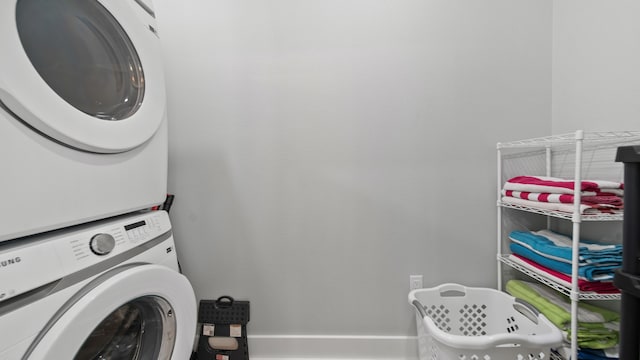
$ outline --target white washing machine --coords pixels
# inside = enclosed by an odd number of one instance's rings
[[[166,197],[167,158],[168,154],[165,87],[160,45],[151,0],[10,0],[0,2],[0,117],[0,153],[2,201],[0,208],[0,241],[6,240],[138,210],[162,203]]]
[[[167,213],[162,210],[132,215],[128,215],[109,220],[53,232],[47,236],[39,235],[0,244],[0,360],[95,359],[188,360],[193,348],[197,317],[196,299],[189,281],[179,273],[171,226]]]

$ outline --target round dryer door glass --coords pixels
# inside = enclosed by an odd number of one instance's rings
[[[176,324],[172,309],[164,299],[154,296],[146,296],[131,301],[121,306],[106,317],[91,333],[73,359],[76,360],[167,360],[171,358],[175,339]]]
[[[16,18],[18,31],[21,43],[30,61],[44,81],[64,100],[79,110],[97,118],[107,120],[119,120],[127,118],[136,112],[141,105],[144,94],[144,75],[140,60],[131,41],[117,20],[96,0],[18,0],[16,8]]]

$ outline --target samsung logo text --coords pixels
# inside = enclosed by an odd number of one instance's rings
[[[15,258],[11,258],[3,260],[0,261],[0,267],[4,268],[5,267],[15,264],[19,263],[21,260],[21,258],[19,257],[13,257]]]

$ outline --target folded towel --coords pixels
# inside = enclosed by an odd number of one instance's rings
[[[617,351],[611,351],[608,349],[600,350],[602,349],[590,349],[584,348],[586,349],[578,349],[578,360],[619,360],[619,355]]]
[[[569,331],[571,326],[571,317],[570,304],[567,297],[541,285],[519,280],[509,280],[506,285],[507,292],[513,296],[527,302],[533,306],[559,328],[565,331]],[[579,346],[588,348],[601,349],[611,348],[618,343],[619,332],[616,328],[619,315],[615,312],[581,302],[578,305],[578,331],[576,335]],[[567,333],[567,340],[571,334]]]
[[[604,349],[598,349],[578,348],[578,360],[619,360],[619,350],[617,346],[616,347]],[[562,359],[570,359],[571,355],[571,349],[570,344],[565,344],[562,346],[551,350],[556,354]]]
[[[510,247],[511,252],[531,260],[546,267],[571,276],[572,270],[572,265],[568,263],[551,259],[541,255],[519,244],[511,242]],[[591,281],[604,281],[613,280],[614,274],[616,269],[620,268],[620,265],[589,265],[578,266],[578,274],[579,278]]]
[[[551,259],[568,263],[572,263],[572,241],[569,237],[547,230],[541,230],[536,232],[524,231],[512,231],[509,235],[510,240],[530,249],[540,255]],[[599,264],[602,265],[622,265],[622,249],[621,245],[603,245],[584,240],[580,240],[578,253],[579,265]]]
[[[560,178],[537,176],[519,176],[509,179],[504,185],[504,190],[526,191],[542,193],[550,193],[573,194],[575,187],[575,181]],[[618,182],[599,180],[583,180],[578,188],[582,191],[614,191],[623,189],[623,184]]]
[[[573,204],[575,199],[575,195],[571,194],[545,193],[527,192],[511,190],[504,190],[503,188],[502,193],[503,196],[513,197],[532,201],[545,202],[558,203]],[[590,196],[581,196],[581,203],[588,205],[597,205],[606,206],[614,208],[622,208],[624,199],[616,195],[592,195]],[[597,194],[594,192],[584,192],[590,194]]]
[[[580,239],[580,254],[606,253],[614,253],[622,255],[622,245],[618,244],[601,244],[591,241],[583,239]],[[543,229],[535,232],[537,234],[545,237],[556,245],[571,248],[573,243],[573,239],[567,236],[547,229]]]
[[[558,211],[568,213],[573,213],[574,209],[574,204],[556,203],[549,203],[522,199],[514,197],[505,196],[501,198],[503,203],[523,206],[531,208],[552,211]],[[622,210],[612,206],[596,204],[580,204],[579,209],[580,213],[584,215],[615,214],[622,213]]]
[[[559,284],[568,287],[572,286],[572,280],[570,276],[548,268],[521,256],[515,254],[511,254],[507,257],[515,263],[533,272]],[[581,292],[593,292],[601,294],[613,294],[620,293],[620,290],[610,281],[601,281],[593,282],[582,279],[578,279],[578,287]]]
[[[608,329],[603,324],[595,324],[592,326],[586,326],[583,324],[579,324],[577,339],[578,343],[581,348],[596,349],[606,349],[615,346],[619,343],[619,330]],[[567,333],[567,339],[571,337],[570,330]]]
[[[587,204],[591,204],[610,205],[621,208],[624,204],[623,197],[616,195],[597,195],[593,196],[581,196],[581,203]]]
[[[591,323],[601,323],[615,321],[619,321],[619,314],[613,311],[582,302],[579,303],[577,315],[578,317],[578,321],[582,326],[589,327]],[[571,304],[568,297],[550,288],[538,283],[528,282],[523,282],[525,284],[539,295],[545,298],[555,305],[562,309],[569,317],[569,323],[570,321]],[[600,327],[594,327],[598,329]]]

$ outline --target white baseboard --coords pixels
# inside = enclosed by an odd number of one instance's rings
[[[358,336],[304,335],[249,335],[248,339],[250,358],[254,360],[296,360],[300,359],[311,360],[322,360],[326,359],[337,360],[367,360],[371,359],[400,360],[417,360],[417,337],[405,336]]]

